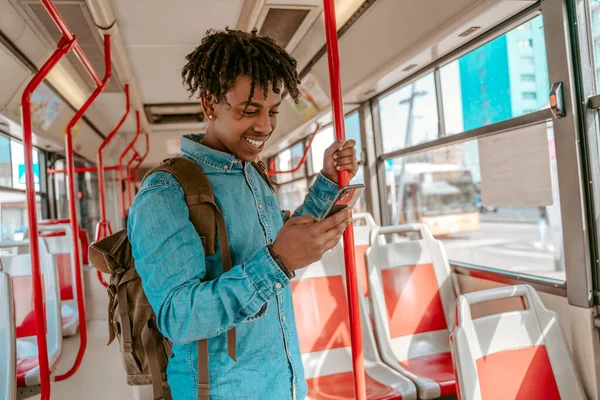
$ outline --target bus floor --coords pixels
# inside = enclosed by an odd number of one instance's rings
[[[65,400],[103,400],[107,399],[118,400],[128,400],[133,398],[133,389],[126,384],[118,345],[116,341],[109,346],[105,345],[108,341],[107,320],[90,320],[87,325],[88,329],[88,342],[85,356],[77,373],[68,379],[60,382],[52,382],[51,393],[51,398]],[[72,337],[63,339],[63,352],[57,368],[57,375],[65,373],[74,364],[79,344],[79,334]],[[457,400],[455,394],[439,398],[439,400]],[[28,397],[30,399],[39,400],[41,396]]]
[[[93,400],[109,399],[118,400],[132,399],[133,391],[126,383],[118,345],[116,341],[109,346],[106,345],[108,338],[107,320],[91,320],[87,322],[88,338],[87,348],[81,365],[78,371],[68,379],[60,382],[52,382],[51,399],[72,400],[80,399]],[[63,338],[63,351],[57,369],[57,375],[67,372],[74,362],[77,354],[79,343],[79,334],[69,338]],[[40,399],[39,394],[29,399]]]

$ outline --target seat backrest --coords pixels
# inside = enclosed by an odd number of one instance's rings
[[[13,296],[10,276],[6,273],[0,270],[0,400],[12,400],[16,398],[16,343]]]
[[[343,252],[340,243],[335,248],[325,253],[321,260],[297,272],[297,278],[291,282],[296,322],[306,379],[338,373],[352,371],[351,345],[346,292],[342,274]]]
[[[76,296],[75,263],[73,247],[73,233],[70,224],[57,224],[40,227],[40,237],[44,238],[47,244],[49,251],[55,259],[59,276],[60,292],[61,300],[76,300]],[[80,242],[80,248],[84,245]],[[84,266],[83,261],[79,264]]]
[[[370,244],[370,238],[372,230],[378,227],[370,213],[353,213],[353,224],[355,244],[355,256],[357,272],[362,290],[362,295],[366,298],[368,295],[368,283],[365,259],[365,254]]]
[[[15,309],[16,338],[30,337],[36,335],[36,326],[33,305],[33,293],[31,261],[31,254],[18,254],[14,256],[2,256],[1,258],[5,273],[11,274]],[[52,257],[44,240],[40,238],[38,243],[46,312],[46,326],[49,361],[51,366],[56,364],[62,350],[62,324],[60,295],[57,270],[54,258]],[[17,242],[0,242],[0,248],[4,248],[29,246],[29,239]]]
[[[454,326],[453,308],[456,297],[456,293],[447,259],[442,244],[432,236],[428,228],[422,224],[413,224],[378,228],[372,231],[371,245],[366,254],[371,301],[375,320],[376,334],[384,359],[393,354],[396,360],[386,359],[386,362],[400,362],[419,357],[449,352],[448,339],[450,328]],[[395,235],[412,233],[420,235],[419,239],[384,243],[378,238],[383,235]]]
[[[498,399],[529,399],[536,398],[548,400],[582,400],[586,398],[575,370],[571,356],[555,313],[545,308],[534,288],[529,285],[519,285],[502,287],[470,293],[459,296],[456,308],[457,326],[451,336],[456,378],[461,400]],[[524,299],[525,309],[486,316],[475,319],[471,317],[471,305],[511,297],[520,297]]]

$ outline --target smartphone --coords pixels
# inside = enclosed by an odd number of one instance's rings
[[[322,218],[324,219],[338,212],[347,207],[352,208],[355,204],[363,192],[365,188],[364,184],[355,184],[342,187],[337,194],[332,203]]]

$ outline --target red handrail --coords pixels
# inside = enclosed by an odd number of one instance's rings
[[[94,173],[98,172],[98,167],[79,167],[74,169],[75,174],[76,173],[83,173],[87,172]],[[58,174],[63,174],[67,172],[67,170],[65,169],[54,169],[48,168],[47,172],[49,175]],[[121,167],[117,166],[111,166],[107,167],[104,167],[103,170],[106,171],[110,171],[117,170]]]
[[[116,134],[125,121],[130,111],[130,102],[129,85],[125,83],[126,106],[126,110],[124,115],[119,122],[102,143],[98,150],[98,164],[97,168],[98,174],[98,181],[100,204],[100,210],[101,218],[96,227],[95,237],[95,241],[98,241],[113,233],[110,223],[107,219],[106,214],[104,176],[103,157],[103,151],[104,149]],[[104,281],[101,271],[97,271],[98,278],[105,287],[109,285]]]
[[[76,373],[80,366],[84,356],[87,344],[87,331],[84,298],[79,234],[79,226],[77,212],[77,200],[75,194],[75,181],[72,133],[73,129],[108,83],[112,74],[110,35],[104,35],[105,75],[103,79],[81,108],[76,113],[67,126],[65,139],[66,145],[66,158],[68,182],[68,191],[70,222],[72,234],[72,240],[75,271],[75,277],[77,300],[77,306],[79,321],[80,342],[78,351],[75,362],[69,371],[56,377],[56,381],[61,381],[67,379]]]
[[[126,165],[126,180],[128,196],[128,206],[131,207],[132,201],[132,195],[130,185],[131,187],[131,166],[133,162],[138,160],[140,156],[136,149],[132,150],[134,151],[133,155]]]
[[[137,179],[137,173],[142,164],[148,156],[149,152],[150,143],[149,142],[149,134],[145,132],[146,140],[146,151],[143,156],[139,159],[138,164],[134,167],[132,177],[132,181],[134,185],[134,191],[135,189],[135,183]]]
[[[310,150],[313,140],[319,131],[320,127],[317,123],[317,126],[313,133],[312,133],[308,144],[304,150],[303,156],[296,167],[290,170],[285,171],[269,170],[267,172],[269,176],[272,176],[280,174],[293,173],[297,172],[301,167],[305,164],[308,152]]]
[[[122,218],[126,218],[125,198],[125,194],[122,187],[124,178],[123,177],[123,162],[126,155],[134,146],[141,132],[140,112],[136,110],[136,133],[133,139],[125,149],[122,153],[119,160],[119,165],[121,168],[119,171],[119,179],[121,186],[120,191],[121,195]]]
[[[70,223],[70,219],[51,219],[49,220],[43,220],[39,221],[38,226],[49,226],[53,225],[66,224]]]
[[[81,48],[77,43],[77,39],[69,29],[50,0],[41,0],[45,8],[61,31],[62,36],[55,51],[32,79],[24,91],[21,99],[26,187],[29,232],[31,236],[30,240],[35,314],[38,351],[38,360],[40,372],[40,379],[41,399],[45,400],[50,398],[51,389],[50,384],[50,373],[47,343],[45,334],[46,330],[42,283],[40,271],[39,248],[39,237],[36,207],[36,200],[33,169],[33,156],[31,106],[31,98],[35,90],[45,78],[53,67],[70,51],[74,50],[79,59],[89,72],[97,87],[104,87],[110,74],[108,69],[105,81],[101,82]],[[110,57],[110,42],[105,43],[105,50],[108,49],[108,57]],[[78,289],[82,288],[81,281],[81,274],[77,283]],[[70,188],[73,189],[74,181],[70,175]],[[82,298],[79,311],[84,313]],[[72,158],[72,147],[69,154],[67,149],[67,155]],[[85,341],[85,327],[81,341]],[[72,208],[75,202],[70,202]],[[68,139],[72,136],[68,134]],[[73,201],[74,196],[70,196]]]
[[[348,299],[354,380],[354,386],[355,398],[359,400],[366,400],[366,390],[362,342],[362,335],[359,311],[359,297],[357,283],[354,247],[354,239],[353,224],[349,224],[344,233],[344,252]],[[330,84],[336,140],[345,140],[344,116],[340,75],[338,41],[335,14],[334,0],[323,0],[324,6],[327,49],[329,70]],[[347,171],[338,171],[338,184],[340,188],[349,184],[349,175]]]
[[[40,380],[41,400],[50,400],[50,373],[46,335],[46,328],[44,300],[39,254],[39,236],[38,231],[33,166],[33,155],[31,109],[31,98],[33,93],[54,66],[71,50],[75,43],[75,38],[68,40],[63,37],[59,42],[55,51],[41,68],[34,76],[23,92],[21,100],[21,107],[23,134],[26,184],[26,191],[28,218],[28,224],[30,235],[30,252],[32,272],[33,300],[36,325],[36,334],[38,350],[38,362],[40,373]],[[47,8],[53,8],[52,4],[45,4]]]
[[[39,237],[47,238],[56,237],[62,237],[66,236],[66,232],[64,231],[52,231],[46,232],[42,231],[39,233]]]

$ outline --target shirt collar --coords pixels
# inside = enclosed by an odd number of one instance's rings
[[[200,143],[205,134],[190,134],[182,137],[180,142],[181,152],[186,156],[203,165],[209,166],[226,173],[236,170],[243,170],[243,165],[242,161],[232,154],[219,151],[206,146]]]

